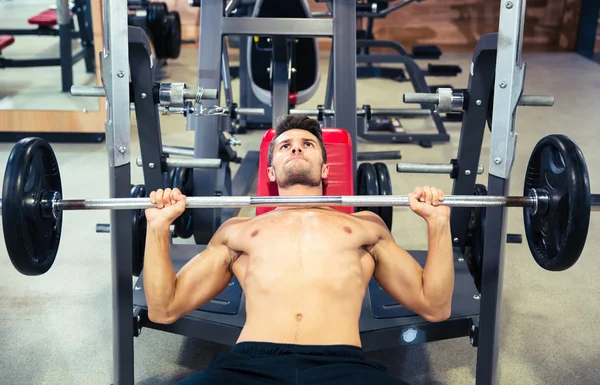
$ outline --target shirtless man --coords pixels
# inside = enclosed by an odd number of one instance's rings
[[[439,322],[450,317],[454,275],[448,206],[437,205],[444,197],[443,192],[433,187],[421,187],[409,194],[411,210],[426,220],[428,228],[428,256],[424,270],[407,252],[397,245],[382,219],[370,211],[347,214],[325,207],[281,207],[254,218],[235,217],[225,222],[215,233],[206,248],[175,273],[169,257],[169,225],[184,211],[186,197],[177,190],[152,191],[150,197],[156,208],[146,209],[147,229],[144,269],[144,279],[149,318],[155,323],[171,323],[208,302],[222,292],[235,274],[246,296],[246,321],[233,351],[215,356],[208,369],[183,380],[179,384],[220,384],[231,385],[254,384],[398,384],[381,364],[365,356],[362,350],[358,324],[363,300],[370,279],[374,276],[382,288],[399,303],[431,322]],[[268,178],[277,183],[280,196],[322,196],[322,181],[329,173],[319,123],[307,117],[287,116],[280,119],[270,148]]]

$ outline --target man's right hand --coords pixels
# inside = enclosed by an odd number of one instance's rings
[[[428,222],[432,219],[441,219],[445,221],[449,220],[450,212],[450,208],[445,205],[440,205],[440,202],[444,202],[444,194],[442,190],[434,187],[426,186],[416,187],[414,191],[408,196],[411,210]]]
[[[173,221],[185,211],[186,205],[186,196],[182,194],[178,188],[172,189],[168,188],[164,190],[160,189],[151,192],[150,197],[151,202],[157,206],[155,207],[145,209],[145,214],[148,226],[157,227],[169,227]]]

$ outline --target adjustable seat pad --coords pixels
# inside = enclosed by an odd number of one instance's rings
[[[335,128],[323,128],[323,139],[327,153],[327,163],[329,166],[329,173],[327,178],[323,182],[323,195],[331,196],[348,195],[354,195],[354,186],[352,164],[352,144],[350,136],[346,130]],[[260,147],[260,155],[257,186],[257,196],[278,196],[278,188],[276,183],[269,181],[267,172],[268,166],[268,152],[269,146],[275,134],[275,130],[271,129],[264,134]],[[334,206],[332,208],[349,214],[354,212],[354,207]],[[256,207],[256,216],[260,215],[274,209],[273,207]]]
[[[290,82],[289,94],[290,104],[303,104],[314,95],[318,87],[320,79],[318,56],[318,46],[316,38],[308,37],[297,38],[292,64],[297,71],[292,74],[294,81]],[[271,50],[264,50],[258,47],[252,38],[248,39],[247,54],[250,81],[251,87],[256,97],[263,103],[271,106],[271,81],[269,69],[271,66],[272,54]],[[307,0],[257,0],[252,16],[259,18],[313,18]]]

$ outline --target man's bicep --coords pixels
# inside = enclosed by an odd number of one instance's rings
[[[237,223],[243,222],[246,218],[232,218],[227,221],[216,231],[211,240],[204,250],[189,261],[176,274],[177,278],[175,294],[172,304],[172,314],[177,318],[190,312],[207,303],[226,288],[232,277],[232,273],[230,267],[234,252],[228,247],[228,239],[236,228]]]
[[[198,308],[212,299],[226,288],[232,277],[229,266],[230,256],[230,250],[224,245],[218,245],[214,246],[208,245],[206,249],[194,257],[177,272],[176,288],[170,313],[177,318],[182,316]]]
[[[376,267],[374,273],[374,277],[384,291],[400,304],[409,309],[419,314],[424,310],[423,281],[423,269],[417,261],[405,250],[396,244],[391,235],[380,240],[372,250],[373,255],[376,261]]]

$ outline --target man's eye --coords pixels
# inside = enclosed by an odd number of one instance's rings
[[[285,149],[289,146],[286,144],[284,145],[283,146],[282,144],[281,149]]]
[[[312,146],[312,143],[308,142],[305,144],[308,146]]]

